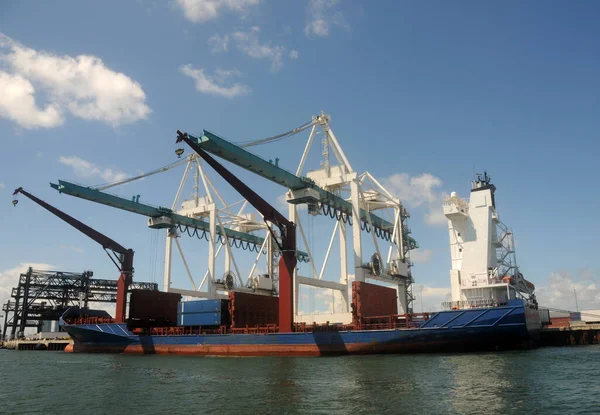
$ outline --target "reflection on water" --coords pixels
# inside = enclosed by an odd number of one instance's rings
[[[426,414],[599,413],[596,400],[599,395],[600,346],[581,346],[570,348],[552,348],[521,352],[445,355],[364,356],[325,358],[213,358],[167,356],[74,355],[51,352],[0,352],[0,413],[38,413],[42,414],[65,413],[107,414],[124,413],[165,414],[193,413],[288,414],[302,413],[319,414]]]

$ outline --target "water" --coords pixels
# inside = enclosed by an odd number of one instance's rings
[[[0,350],[0,413],[5,414],[208,414],[385,414],[506,414],[529,413],[552,414],[600,414],[600,345],[559,348],[543,348],[536,351],[449,355],[354,356],[330,358],[219,358],[168,356],[86,355],[50,352]]]

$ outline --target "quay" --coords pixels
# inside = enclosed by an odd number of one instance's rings
[[[575,345],[600,344],[600,324],[575,324],[572,321],[571,324],[561,327],[551,327],[545,328],[541,331],[540,342],[540,346],[570,346]]]
[[[63,351],[68,345],[73,343],[73,340],[68,336],[64,337],[48,338],[31,338],[8,340],[1,343],[0,346],[2,348],[15,350],[46,351]]]

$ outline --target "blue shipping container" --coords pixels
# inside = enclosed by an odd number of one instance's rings
[[[178,319],[177,317],[178,326],[221,326],[221,313],[210,312],[208,313],[178,313]]]
[[[208,299],[204,300],[200,300],[183,302],[178,303],[178,313],[188,313],[221,312],[223,307],[227,305],[222,302],[227,300],[215,299]]]

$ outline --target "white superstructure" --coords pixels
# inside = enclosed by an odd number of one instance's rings
[[[522,298],[535,301],[533,284],[524,279],[517,265],[512,231],[500,221],[495,202],[495,186],[490,183],[490,177],[485,173],[473,181],[469,200],[462,199],[453,192],[444,202],[444,214],[448,219],[452,266],[450,273],[452,301],[443,305],[455,309],[495,306],[507,303],[509,299]]]

